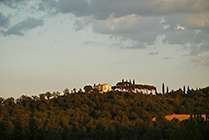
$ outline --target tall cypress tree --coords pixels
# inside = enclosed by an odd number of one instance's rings
[[[183,89],[184,95],[186,93],[186,89],[184,85]]]
[[[164,83],[162,85],[162,93],[165,94],[165,90]]]
[[[187,88],[187,94],[188,92],[189,91],[190,91],[189,85]]]

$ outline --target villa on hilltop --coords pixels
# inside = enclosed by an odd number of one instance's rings
[[[101,93],[108,92],[112,90],[112,86],[108,84],[99,84],[97,85],[96,85],[92,88],[96,89]]]
[[[130,81],[122,79],[122,82],[118,82],[115,86],[112,86],[108,84],[102,84],[94,85],[93,87],[90,85],[86,85],[84,88],[85,92],[88,93],[95,89],[99,91],[99,93],[103,93],[111,91],[115,91],[116,90],[124,92],[135,92],[133,93],[141,92],[147,94],[152,94],[154,92],[156,95],[157,91],[157,90],[155,86],[148,85],[136,84],[134,79],[132,83],[131,79]]]

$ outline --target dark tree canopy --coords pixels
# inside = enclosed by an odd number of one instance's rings
[[[88,93],[93,89],[91,85],[87,85],[84,87],[85,93]]]
[[[181,89],[175,91],[171,91],[167,94],[163,94],[149,95],[140,93],[113,91],[101,94],[96,90],[86,93],[93,88],[86,86],[86,92],[82,92],[82,90],[75,91],[71,95],[67,92],[61,96],[60,93],[54,92],[52,94],[48,92],[35,96],[31,97],[24,95],[17,99],[11,98],[4,99],[0,97],[0,135],[2,140],[32,140],[38,140],[42,139],[46,140],[50,139],[63,140],[89,139],[93,140],[104,139],[111,140],[125,139],[129,140],[140,139],[140,140],[155,139],[165,140],[176,139],[182,140],[185,139],[208,139],[209,125],[208,119],[204,120],[199,117],[180,122],[176,119],[169,121],[164,118],[165,115],[176,113],[177,114],[207,114],[209,111],[209,87],[196,90],[189,90],[186,95]],[[153,116],[158,118],[154,123],[152,120]]]

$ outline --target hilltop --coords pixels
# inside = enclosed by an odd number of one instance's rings
[[[44,94],[40,94],[40,97],[35,96],[31,97],[24,95],[17,99],[9,98],[5,99],[1,98],[0,103],[0,134],[3,139],[55,139],[59,140],[70,139],[137,139],[183,139],[187,138],[187,133],[191,133],[187,128],[187,123],[191,123],[193,125],[200,125],[185,121],[180,122],[175,119],[171,121],[164,119],[164,115],[174,114],[207,114],[209,111],[209,87],[195,90],[190,90],[185,93],[181,89],[164,94],[158,94],[154,95],[150,94],[144,94],[141,92],[136,93],[130,92],[112,91],[100,94],[98,90],[93,90],[89,93],[79,91],[71,94],[68,92],[61,96],[58,94],[52,94],[48,92]],[[207,118],[204,124],[207,124],[206,126],[201,123],[201,127],[198,127],[199,133],[195,134],[194,138],[200,135],[209,136],[202,129],[209,131]],[[153,116],[158,118],[154,123],[152,120]],[[186,133],[179,133],[184,131]]]

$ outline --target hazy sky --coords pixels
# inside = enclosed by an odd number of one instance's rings
[[[170,88],[175,90],[186,85],[192,88],[209,86],[209,0],[30,0],[0,0],[0,96],[6,98],[12,96],[16,98],[24,94],[30,96],[39,94],[48,91],[58,91],[62,92],[65,88],[82,88],[87,84],[107,83],[114,85],[122,79],[135,79],[136,83],[155,85],[161,93],[161,85],[163,82]]]

